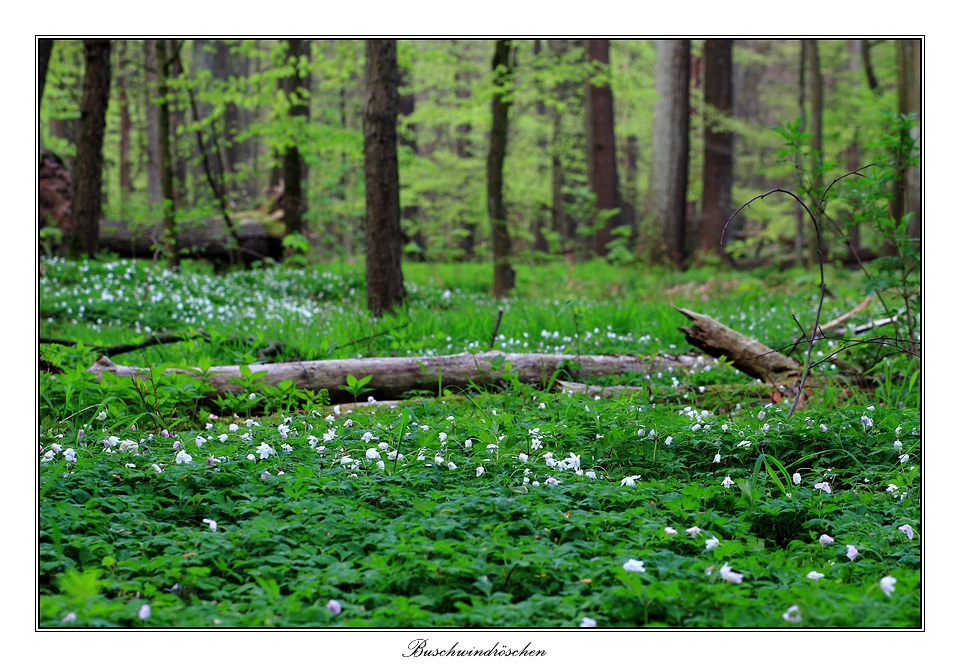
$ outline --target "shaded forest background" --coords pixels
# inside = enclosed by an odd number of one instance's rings
[[[720,226],[743,201],[775,187],[819,190],[838,176],[875,160],[894,113],[919,113],[920,41],[914,40],[397,40],[395,54],[399,76],[398,152],[402,246],[407,261],[489,259],[495,248],[488,188],[496,101],[509,110],[501,188],[510,256],[533,261],[559,255],[575,260],[600,254],[615,262],[655,262],[681,266],[723,259],[738,266],[815,261],[814,235],[790,198],[758,200],[733,221],[720,247]],[[102,152],[102,215],[106,220],[148,226],[166,217],[183,230],[210,220],[257,220],[282,243],[284,257],[350,261],[363,256],[366,218],[364,139],[367,52],[363,40],[110,40],[108,94]],[[91,41],[54,39],[41,95],[40,146],[60,157],[75,180],[82,175],[81,109]],[[849,208],[829,211],[835,224],[823,230],[828,259],[847,260],[884,253],[881,241]],[[914,236],[919,236],[919,178],[901,174],[891,188],[891,211],[913,213]],[[77,233],[55,219],[63,237],[40,231],[51,249]],[[164,170],[164,142],[170,162]]]

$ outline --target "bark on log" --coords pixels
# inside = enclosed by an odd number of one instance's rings
[[[233,240],[221,217],[203,219],[197,222],[185,221],[181,223],[177,238],[177,247],[184,251],[190,256],[211,260],[220,263],[230,263],[230,250]],[[154,256],[158,247],[162,246],[163,228],[161,224],[151,225],[132,225],[126,221],[102,220],[100,226],[101,249],[116,252],[124,257],[149,258]],[[243,218],[235,221],[241,248],[233,250],[236,259],[244,263],[267,258],[282,259],[282,236],[271,233],[263,224],[253,219]]]
[[[774,386],[790,387],[798,383],[803,371],[803,366],[791,358],[777,352],[763,344],[732,329],[708,316],[681,308],[675,309],[693,322],[693,326],[678,327],[689,343],[717,358],[724,356],[740,371]]]
[[[473,383],[480,386],[504,385],[506,364],[510,364],[510,373],[517,373],[521,383],[544,386],[558,367],[564,366],[559,378],[572,379],[606,376],[628,371],[648,373],[670,367],[694,367],[704,362],[696,357],[685,355],[664,355],[647,358],[623,355],[595,355],[525,354],[492,351],[477,354],[463,353],[449,356],[340,359],[253,365],[250,371],[267,373],[259,382],[273,386],[286,379],[296,380],[297,389],[328,390],[333,403],[353,399],[338,387],[347,384],[347,373],[357,377],[374,376],[367,387],[373,391],[360,397],[372,396],[378,400],[398,398],[411,391],[422,390],[436,392],[438,388],[466,389]],[[242,376],[239,366],[213,366],[205,380],[214,386],[213,395],[248,392],[237,382]],[[89,370],[100,378],[104,372],[124,377],[149,375],[149,370],[115,364],[102,355]],[[198,369],[171,369],[171,372],[200,374]]]

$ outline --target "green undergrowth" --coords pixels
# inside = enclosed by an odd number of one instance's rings
[[[920,586],[919,440],[916,414],[872,409],[806,413],[805,418],[786,420],[784,405],[717,415],[692,407],[638,405],[629,400],[507,393],[388,409],[290,415],[258,420],[212,419],[209,428],[179,432],[119,430],[101,421],[81,435],[43,434],[41,473],[40,575],[41,625],[60,625],[71,612],[80,625],[231,626],[577,626],[586,616],[605,626],[918,626]],[[889,575],[898,580],[889,598],[878,586]],[[722,578],[723,565],[744,576],[739,583]],[[802,618],[794,624],[781,616],[797,604]],[[642,561],[642,572],[623,569],[630,560]],[[151,605],[147,621],[136,618],[143,604]],[[327,610],[330,599],[340,603],[340,614]]]
[[[600,384],[633,384],[642,391],[596,399],[507,382],[503,386],[356,408],[331,408],[325,394],[260,384],[258,351],[271,341],[283,342],[281,356],[306,359],[382,355],[442,354],[487,350],[498,308],[505,310],[495,347],[504,351],[647,354],[690,351],[676,327],[684,323],[671,304],[702,311],[771,344],[787,344],[797,336],[791,315],[806,323],[817,306],[804,275],[612,273],[605,267],[520,267],[520,294],[501,303],[485,297],[481,269],[416,264],[408,274],[410,303],[405,313],[375,321],[363,314],[362,275],[355,270],[271,268],[216,276],[202,269],[171,273],[145,263],[46,261],[41,279],[41,336],[63,340],[40,348],[53,371],[41,373],[39,441],[39,625],[44,626],[214,627],[219,626],[491,627],[891,627],[920,625],[921,498],[919,385],[895,367],[875,394],[842,384],[816,392],[793,416],[725,362],[704,358],[695,367],[595,379]],[[195,335],[189,340],[116,355],[115,362],[152,367],[148,377],[96,379],[85,370],[103,346],[134,342],[161,331]],[[203,376],[163,373],[168,367],[244,364],[244,393],[211,401]],[[859,286],[838,272],[823,319],[846,312],[862,299]]]

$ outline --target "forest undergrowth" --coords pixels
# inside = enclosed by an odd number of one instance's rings
[[[816,367],[819,380],[791,418],[789,398],[772,394],[725,362],[690,350],[678,328],[685,320],[672,306],[701,311],[773,347],[789,347],[801,334],[791,317],[808,323],[819,305],[816,280],[801,272],[670,272],[594,264],[518,266],[518,295],[502,301],[485,296],[490,265],[405,264],[410,301],[404,313],[375,320],[363,314],[363,274],[352,266],[269,267],[215,276],[201,265],[170,272],[144,261],[55,261],[41,264],[39,439],[39,626],[47,627],[353,626],[358,627],[919,627],[921,622],[920,390],[915,363],[869,358],[872,388],[860,386],[830,359]],[[521,384],[506,370],[502,386],[411,397],[397,405],[330,406],[324,393],[259,383],[257,367],[272,360],[435,355],[487,350],[502,308],[493,348],[506,352],[638,354],[693,353],[700,364],[596,380],[640,390],[597,399]],[[146,378],[94,377],[86,370],[105,348],[173,333],[181,341],[114,354],[114,362],[153,368]],[[203,375],[164,374],[166,367],[246,366],[244,392],[211,399]],[[863,301],[864,284],[842,268],[826,267],[830,291],[821,320],[836,318]],[[844,345],[839,340],[820,340],[813,357],[821,360]],[[354,378],[353,388],[362,404],[378,379]],[[867,307],[851,325],[880,315]]]

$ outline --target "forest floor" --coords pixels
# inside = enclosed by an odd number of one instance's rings
[[[410,302],[404,313],[374,321],[365,314],[362,272],[356,267],[266,268],[215,275],[201,266],[171,273],[146,262],[44,260],[41,269],[40,321],[43,359],[54,372],[41,372],[39,442],[39,625],[43,627],[587,627],[917,627],[921,626],[920,393],[915,374],[889,372],[875,390],[859,388],[823,363],[819,387],[791,417],[789,399],[757,390],[757,383],[728,365],[689,348],[677,327],[686,322],[673,306],[701,311],[775,348],[790,344],[799,334],[791,316],[811,321],[820,295],[814,280],[804,273],[725,273],[704,269],[680,274],[602,264],[519,266],[517,296],[497,302],[486,295],[491,265],[404,265]],[[594,398],[519,383],[506,367],[503,385],[412,396],[396,405],[330,406],[323,392],[259,383],[258,365],[272,360],[435,355],[486,351],[502,308],[493,346],[503,352],[646,355],[667,352],[702,356],[697,366],[595,379],[599,383],[642,386],[642,392]],[[154,369],[140,380],[87,373],[102,347],[137,342],[162,332],[182,335],[183,341],[116,354],[113,361]],[[248,371],[243,392],[210,399],[202,376],[164,374],[164,368],[242,364]],[[828,267],[830,293],[823,320],[849,312],[865,296],[856,277]],[[349,382],[360,403],[378,378]],[[830,354],[838,341],[820,341],[814,357]],[[857,323],[878,315],[865,309]]]

